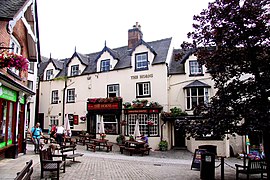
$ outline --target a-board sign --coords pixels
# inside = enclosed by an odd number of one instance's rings
[[[200,169],[201,158],[201,154],[206,152],[206,149],[195,149],[195,151],[193,157],[192,163],[191,165],[191,169],[194,168]]]

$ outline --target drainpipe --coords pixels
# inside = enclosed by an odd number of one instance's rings
[[[66,92],[65,94],[67,87],[67,75],[66,64],[66,60],[64,63],[64,84],[63,95],[63,99],[62,97],[63,101],[63,106],[62,111],[63,109],[62,114],[62,123],[64,126],[65,111],[65,103],[66,99],[65,101],[65,96]]]

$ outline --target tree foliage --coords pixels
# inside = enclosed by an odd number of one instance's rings
[[[208,9],[204,9],[200,14],[194,17],[193,32],[188,33],[188,37],[193,40],[193,43],[184,42],[181,48],[197,48],[197,53],[198,61],[206,66],[215,82],[215,87],[218,91],[212,99],[208,107],[200,109],[204,116],[208,119],[206,127],[200,126],[211,131],[221,134],[232,133],[247,133],[254,130],[265,130],[270,128],[270,123],[269,119],[270,115],[269,108],[270,110],[270,55],[269,51],[270,35],[270,28],[269,30],[270,21],[269,0],[218,0],[209,4]]]

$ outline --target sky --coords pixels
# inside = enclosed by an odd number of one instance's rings
[[[104,47],[106,41],[106,46],[112,49],[128,45],[128,29],[130,29],[138,22],[141,26],[141,30],[143,34],[143,41],[149,42],[172,37],[172,46],[176,49],[180,48],[180,44],[184,41],[187,41],[187,33],[192,31],[193,16],[199,14],[202,10],[207,8],[209,0],[121,0],[38,0],[38,11],[41,55],[47,57],[51,57],[56,59],[69,58],[73,55],[76,46],[76,52],[85,54],[97,52],[101,51]]]

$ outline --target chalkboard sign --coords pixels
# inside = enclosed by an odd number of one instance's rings
[[[194,168],[200,169],[201,155],[201,154],[206,152],[206,149],[195,149],[195,150],[191,166],[191,169]]]

